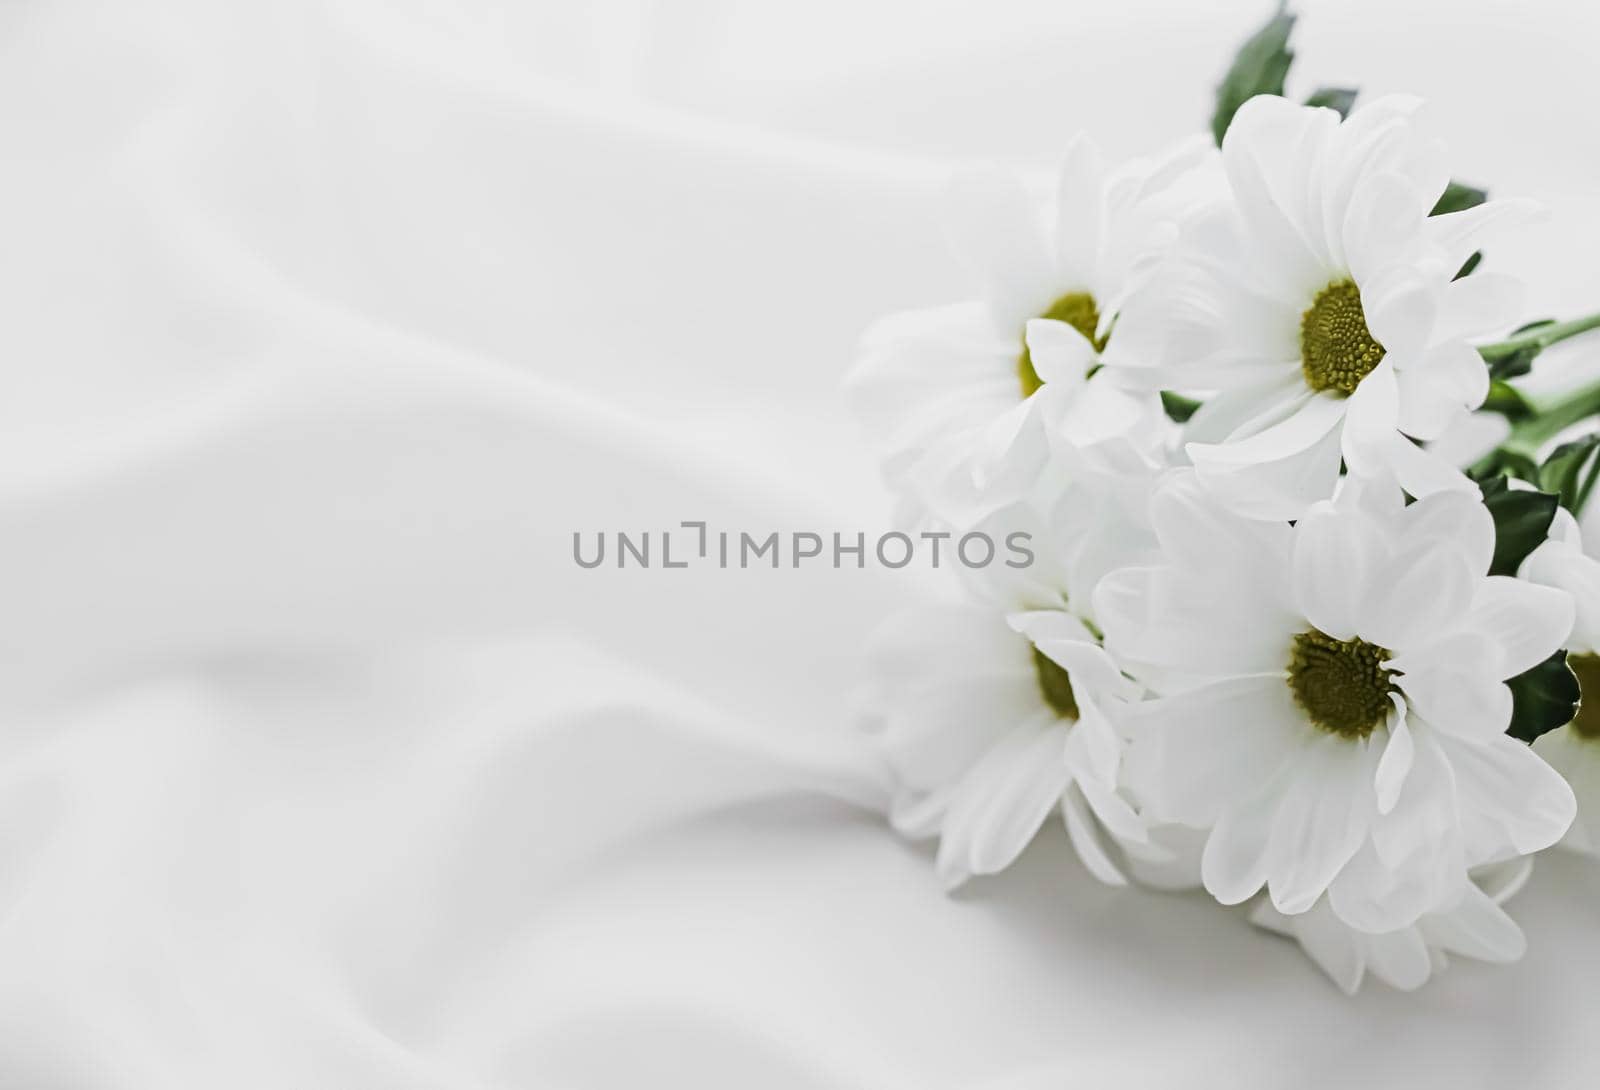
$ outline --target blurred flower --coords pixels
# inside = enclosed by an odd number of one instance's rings
[[[1144,281],[1154,258],[1178,233],[1178,222],[1215,195],[1221,183],[1215,151],[1196,139],[1162,157],[1109,170],[1087,137],[1074,140],[1050,192],[1035,191],[1025,180],[1009,174],[963,174],[952,195],[952,242],[983,284],[981,300],[890,316],[866,332],[849,386],[869,434],[882,450],[886,478],[913,505],[911,514],[966,525],[1031,493],[1055,450],[1064,443],[1082,447],[1121,436],[1150,434],[1161,424],[1161,407],[1153,392],[1131,392],[1106,376],[1118,361],[1117,314]]]
[[[1011,865],[1053,811],[1060,810],[1074,846],[1090,871],[1103,882],[1125,882],[1106,837],[1131,852],[1149,844],[1143,824],[1118,790],[1123,742],[1111,716],[1137,693],[1082,622],[1063,610],[1037,610],[1015,615],[1011,625],[993,607],[960,604],[916,609],[894,619],[877,634],[871,653],[874,676],[867,702],[868,718],[898,783],[890,814],[895,829],[912,838],[939,837],[936,870],[949,888],[974,875],[993,874]]]
[[[1533,748],[1569,782],[1577,799],[1578,815],[1563,842],[1571,848],[1600,855],[1600,562],[1587,552],[1577,521],[1563,508],[1557,511],[1548,540],[1526,558],[1518,573],[1523,579],[1568,591],[1576,603],[1576,620],[1567,642],[1568,662],[1580,681],[1583,701],[1573,722],[1536,738]]]

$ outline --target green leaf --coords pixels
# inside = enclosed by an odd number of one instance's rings
[[[1442,215],[1462,211],[1484,203],[1489,196],[1486,190],[1451,181],[1429,214],[1433,216]]]
[[[1459,280],[1469,275],[1478,267],[1482,260],[1483,256],[1482,251],[1474,251],[1467,259],[1462,266],[1452,278],[1454,280]]]
[[[1216,105],[1211,125],[1213,136],[1219,147],[1236,112],[1249,99],[1261,94],[1282,95],[1286,76],[1293,59],[1293,53],[1287,45],[1296,17],[1286,11],[1286,3],[1281,0],[1273,16],[1241,46],[1217,91]]]
[[[1493,519],[1496,537],[1489,575],[1513,575],[1527,555],[1545,541],[1559,503],[1557,495],[1533,489],[1511,490],[1506,477],[1496,477],[1481,485],[1483,500]]]
[[[1357,89],[1349,88],[1320,88],[1306,99],[1306,106],[1331,108],[1338,112],[1341,118],[1347,117],[1353,107],[1358,93]]]
[[[1600,476],[1600,432],[1562,445],[1554,450],[1539,469],[1537,481],[1541,489],[1555,493],[1560,503],[1575,515],[1582,509]]]
[[[1528,374],[1531,370],[1534,360],[1541,354],[1544,346],[1537,343],[1530,343],[1498,355],[1488,362],[1488,370],[1491,380],[1501,382]]]
[[[1504,381],[1492,381],[1489,392],[1480,408],[1483,411],[1496,413],[1512,420],[1523,419],[1533,414],[1533,409],[1517,390]]]
[[[1186,397],[1173,391],[1162,390],[1160,396],[1163,408],[1169,418],[1179,424],[1186,423],[1202,405],[1200,401]]]
[[[1538,737],[1571,721],[1576,715],[1582,694],[1579,682],[1566,660],[1566,651],[1560,650],[1543,662],[1506,682],[1513,695],[1513,714],[1507,733],[1530,744]]]
[[[1505,380],[1527,374],[1531,369],[1533,363],[1545,347],[1535,340],[1528,343],[1484,354],[1492,380]],[[1504,344],[1512,346],[1518,337],[1543,327],[1556,324],[1554,319],[1539,319],[1527,323],[1514,330]]]
[[[1538,476],[1538,466],[1532,459],[1517,451],[1506,447],[1499,447],[1483,456],[1466,471],[1467,475],[1476,482],[1483,485],[1508,477],[1535,483]]]

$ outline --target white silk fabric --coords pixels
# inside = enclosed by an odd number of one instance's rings
[[[881,818],[885,780],[850,724],[863,635],[930,580],[880,569],[583,570],[571,561],[572,533],[664,531],[690,519],[731,531],[883,532],[890,507],[837,389],[860,329],[880,312],[959,298],[965,288],[940,239],[942,178],[957,160],[1045,163],[1083,126],[1119,155],[1145,151],[1203,125],[1216,72],[1267,4],[546,2],[11,0],[0,7],[0,837],[0,1086],[44,1090],[608,1090],[641,1087],[916,1090],[1058,1087],[1573,1087],[1594,1084],[1591,1026],[1600,997],[1600,868],[1573,856],[1546,857],[1514,906],[1532,948],[1513,968],[1459,964],[1418,994],[1339,995],[1292,946],[1198,896],[1111,890],[1090,880],[1052,825],[1012,872],[944,896],[925,848],[899,842]],[[1528,271],[1541,314],[1595,307],[1597,149],[1582,125],[1600,34],[1585,5],[1307,3],[1298,79],[1429,95],[1470,180],[1546,201],[1552,218],[1489,257]]]

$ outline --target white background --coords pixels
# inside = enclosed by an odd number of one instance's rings
[[[1418,994],[1339,995],[1293,947],[1200,898],[1117,892],[1093,884],[1052,828],[1011,873],[945,898],[923,850],[896,841],[875,813],[884,789],[848,720],[862,634],[916,589],[879,571],[580,571],[570,560],[572,531],[661,530],[693,518],[727,529],[887,529],[888,505],[836,387],[863,324],[885,310],[957,299],[966,288],[940,241],[940,182],[950,161],[983,157],[1046,165],[1081,127],[1118,155],[1145,151],[1203,125],[1225,59],[1267,3],[552,2],[3,0],[0,4],[0,1083],[6,1090],[488,1088],[1405,1087],[1593,1086],[1600,987],[1600,869],[1569,856],[1547,857],[1514,907],[1532,946],[1516,968],[1458,965]],[[1600,11],[1588,3],[1326,0],[1304,4],[1291,92],[1327,83],[1424,94],[1466,180],[1547,203],[1551,217],[1488,257],[1531,280],[1530,318],[1600,307],[1600,141],[1593,125]],[[1546,387],[1600,363],[1592,349],[1552,354]]]

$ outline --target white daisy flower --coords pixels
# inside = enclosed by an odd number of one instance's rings
[[[1118,332],[1133,360],[1146,360],[1145,382],[1174,389],[1216,391],[1188,425],[1189,455],[1200,473],[1238,509],[1256,517],[1290,519],[1333,492],[1342,459],[1353,472],[1393,474],[1412,496],[1474,487],[1448,460],[1411,441],[1439,438],[1458,417],[1482,402],[1488,389],[1486,365],[1468,340],[1492,334],[1513,323],[1522,294],[1517,280],[1485,271],[1453,280],[1488,228],[1528,206],[1503,200],[1435,218],[1427,215],[1449,181],[1437,143],[1421,138],[1411,120],[1416,101],[1389,96],[1355,112],[1342,125],[1338,113],[1260,95],[1241,107],[1225,137],[1222,156],[1234,201],[1194,222],[1153,283],[1124,309]]]
[[[964,175],[954,194],[953,241],[962,259],[981,277],[983,297],[977,301],[890,316],[867,331],[849,385],[870,437],[881,446],[889,483],[943,520],[965,525],[1030,493],[1060,440],[1085,445],[1141,430],[1162,412],[1152,392],[1133,393],[1095,371],[1117,361],[1116,313],[1138,289],[1154,255],[1176,235],[1178,220],[1221,189],[1215,153],[1199,141],[1187,143],[1164,157],[1108,170],[1091,141],[1080,136],[1070,147],[1054,185],[1046,190],[1013,175]]]
[[[1525,559],[1518,575],[1530,581],[1566,590],[1576,602],[1576,620],[1567,642],[1568,662],[1581,684],[1582,702],[1573,722],[1535,739],[1534,749],[1569,781],[1577,798],[1578,814],[1563,843],[1577,850],[1600,855],[1600,561],[1587,554],[1578,522],[1564,509],[1558,509],[1548,540]]]
[[[1505,735],[1513,700],[1504,682],[1553,654],[1570,629],[1574,607],[1566,592],[1487,574],[1495,537],[1489,512],[1470,494],[1443,492],[1404,507],[1398,487],[1346,489],[1339,501],[1316,504],[1296,525],[1252,520],[1222,509],[1190,471],[1179,471],[1157,494],[1151,510],[1163,557],[1159,565],[1115,571],[1102,582],[1093,602],[1111,654],[1159,696],[1127,710],[1128,780],[1148,819],[1210,830],[1201,861],[1204,885],[1220,902],[1240,903],[1266,885],[1276,909],[1291,916],[1309,910],[1324,893],[1340,919],[1367,932],[1392,932],[1463,896],[1468,861],[1534,852],[1558,840],[1573,819],[1573,792],[1528,746]]]
[[[1396,990],[1413,991],[1447,966],[1450,954],[1490,963],[1509,963],[1520,959],[1526,948],[1525,935],[1502,906],[1523,887],[1532,868],[1532,858],[1524,857],[1474,870],[1459,902],[1449,909],[1425,914],[1413,925],[1377,935],[1361,931],[1341,921],[1324,896],[1305,912],[1291,916],[1279,912],[1267,898],[1254,903],[1249,917],[1256,925],[1297,940],[1305,952],[1346,994],[1355,994],[1368,971]]]
[[[1148,519],[1149,497],[1166,464],[1139,442],[1106,443],[1093,457],[1072,458],[1071,480],[1053,511],[1042,514],[1029,504],[1011,505],[977,525],[997,539],[1020,530],[1030,534],[1034,563],[1016,570],[997,565],[966,574],[966,588],[977,602],[914,611],[890,623],[875,641],[876,680],[868,705],[900,787],[890,813],[896,827],[913,838],[939,835],[938,870],[948,885],[999,870],[1014,860],[1054,807],[1059,806],[1072,841],[1091,873],[1114,885],[1125,881],[1117,856],[1141,878],[1169,881],[1176,855],[1165,843],[1153,842],[1122,791],[1122,735],[1115,721],[1122,708],[1141,694],[1104,651],[1089,608],[1095,588],[1106,573],[1131,559],[1155,560],[1157,543]]]
[[[956,604],[916,609],[892,620],[878,635],[870,653],[876,678],[868,700],[869,725],[877,732],[898,785],[889,816],[896,829],[912,839],[939,837],[936,871],[950,889],[972,876],[998,873],[1014,861],[1053,811],[1060,810],[1073,845],[1089,870],[1103,882],[1125,882],[1106,837],[1132,851],[1149,841],[1141,821],[1118,791],[1123,741],[1111,718],[1139,690],[1120,673],[1089,628],[1064,610],[1038,610],[1014,615],[1011,621],[988,605]]]

